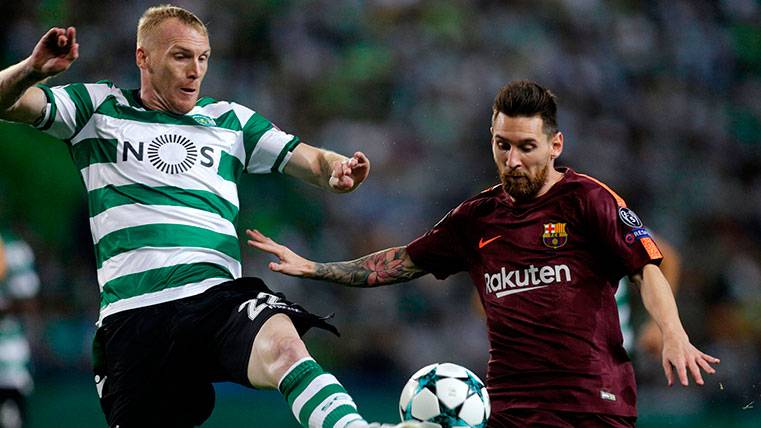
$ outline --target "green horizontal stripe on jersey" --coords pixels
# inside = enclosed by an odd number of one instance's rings
[[[154,124],[169,124],[178,125],[201,126],[193,117],[185,115],[180,115],[167,112],[152,110],[151,111],[139,110],[132,107],[119,104],[116,98],[111,95],[100,105],[96,111],[97,113],[116,118],[121,119]],[[239,121],[222,120],[221,123],[217,123],[214,127],[229,129],[235,131],[241,131]],[[217,118],[213,118],[216,124]]]
[[[217,214],[234,224],[238,214],[238,207],[225,199],[209,191],[184,189],[172,186],[166,186],[152,187],[141,184],[131,184],[120,186],[110,185],[88,192],[89,216],[93,217],[110,208],[131,204],[180,206],[193,208]]]
[[[291,152],[300,141],[298,137],[294,137],[293,139],[286,144],[278,156],[276,160],[271,169],[271,172],[277,172],[287,153]]]
[[[80,170],[93,164],[102,163],[115,163],[117,159],[118,140],[114,139],[107,139],[91,138],[82,140],[76,144],[71,145],[70,151],[76,167]]]
[[[75,83],[64,86],[64,89],[67,93],[74,104],[76,109],[75,119],[76,117],[76,127],[73,135],[76,135],[80,131],[93,115],[94,109],[92,100],[87,89],[84,84],[79,83]]]
[[[101,308],[116,301],[166,289],[199,282],[212,278],[225,278],[234,279],[233,274],[225,267],[211,263],[197,263],[193,264],[183,264],[153,269],[137,273],[125,275],[107,282],[104,286],[101,296]]]
[[[246,162],[250,159],[254,149],[258,143],[263,134],[273,127],[273,124],[270,122],[259,113],[254,113],[243,127],[244,137],[244,144],[246,156]]]
[[[221,154],[218,169],[218,175],[225,180],[237,183],[239,180],[243,172],[243,165],[238,158],[223,151]]]
[[[105,261],[117,255],[125,252],[139,249],[143,247],[192,247],[212,249],[220,252],[240,261],[239,238],[198,227],[185,225],[167,224],[151,224],[120,229],[105,235],[95,246],[97,268],[100,269]]]

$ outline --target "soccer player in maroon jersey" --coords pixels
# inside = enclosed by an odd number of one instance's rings
[[[289,275],[332,281],[355,287],[371,287],[407,281],[429,273],[440,279],[461,271],[469,272],[485,310],[491,351],[486,381],[493,407],[489,427],[523,427],[536,425],[558,427],[603,426],[630,427],[636,424],[636,387],[632,365],[624,349],[614,296],[619,279],[627,274],[640,289],[645,307],[661,329],[663,339],[662,364],[669,386],[677,379],[687,387],[689,371],[697,384],[703,384],[701,370],[712,374],[718,359],[701,352],[691,344],[682,325],[671,289],[658,266],[663,256],[639,218],[611,188],[593,178],[553,164],[563,149],[563,134],[557,129],[555,96],[534,82],[516,81],[504,87],[498,92],[493,106],[491,147],[501,183],[458,205],[429,231],[406,246],[386,249],[351,261],[319,264],[303,258],[256,231],[248,231],[249,245],[278,256],[280,262],[270,262],[269,269]]]

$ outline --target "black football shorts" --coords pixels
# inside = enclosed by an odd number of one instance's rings
[[[199,295],[178,300],[117,313],[107,317],[96,333],[93,351],[95,381],[101,405],[109,426],[113,428],[152,427],[190,427],[199,425],[210,416],[215,400],[212,382],[229,381],[250,387],[247,377],[247,366],[254,338],[265,321],[274,314],[281,313],[288,315],[302,336],[310,327],[319,327],[337,334],[336,328],[325,321],[327,317],[319,317],[288,301],[282,294],[271,292],[259,278],[243,278],[216,286]]]

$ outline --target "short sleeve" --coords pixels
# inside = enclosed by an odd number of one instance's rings
[[[52,87],[42,84],[36,85],[45,93],[47,104],[43,116],[35,125],[35,127],[56,138],[64,140],[70,140],[79,132],[92,117],[96,109],[111,93],[114,84],[107,81],[102,81],[97,83],[88,84],[76,83],[60,86]]]
[[[430,230],[407,245],[406,250],[414,264],[418,267],[433,274],[438,279],[443,279],[455,273],[467,270],[467,256],[464,251],[465,246],[462,239],[464,222],[459,208],[451,211]]]
[[[620,262],[626,274],[633,274],[649,263],[660,264],[663,257],[652,237],[640,218],[628,207],[623,199],[609,189],[602,187],[591,192],[587,205],[588,215],[591,221],[591,227],[597,237],[603,244],[607,251]]]
[[[243,125],[244,144],[246,156],[245,171],[252,174],[264,174],[272,172],[281,172],[291,157],[293,151],[299,143],[300,139],[279,129],[262,115],[238,104],[234,104],[235,111]]]

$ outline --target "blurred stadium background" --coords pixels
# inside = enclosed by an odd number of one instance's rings
[[[241,196],[240,228],[256,227],[310,257],[325,261],[352,258],[416,238],[460,201],[497,181],[489,146],[490,105],[497,89],[511,79],[531,78],[554,90],[560,99],[559,125],[567,137],[563,163],[603,180],[623,195],[650,227],[680,249],[684,269],[678,300],[683,320],[694,344],[723,360],[719,372],[702,388],[666,388],[659,362],[645,355],[634,355],[640,388],[640,427],[756,427],[761,417],[761,103],[761,2],[757,0],[525,0],[521,1],[413,0],[198,0],[174,2],[195,11],[209,26],[213,56],[202,94],[247,104],[303,140],[347,154],[363,149],[374,163],[370,179],[354,195],[330,195],[283,177],[246,177]],[[0,123],[0,222],[17,230],[34,248],[42,284],[36,312],[26,316],[32,341],[36,388],[30,400],[31,427],[104,427],[90,373],[90,348],[97,312],[97,287],[82,184],[63,144],[23,126]],[[314,332],[306,338],[317,358],[346,384],[372,419],[395,420],[398,394],[410,373],[430,362],[453,361],[483,374],[488,356],[484,328],[471,299],[471,286],[464,274],[440,283],[427,277],[406,285],[363,291],[275,276],[266,271],[267,257],[245,250],[244,268],[318,313],[334,313],[342,338]],[[1,4],[0,61],[3,68],[25,58],[41,35],[51,26],[77,26],[81,58],[53,84],[110,79],[122,87],[138,87],[133,51],[136,21],[151,1],[18,0]],[[294,426],[278,394],[219,385],[217,410],[205,426]]]

